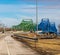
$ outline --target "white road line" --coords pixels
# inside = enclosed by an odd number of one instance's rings
[[[11,53],[10,53],[7,41],[4,39],[4,43],[5,42],[8,54],[9,55],[11,55]]]

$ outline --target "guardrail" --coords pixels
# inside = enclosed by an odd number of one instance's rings
[[[16,40],[20,39],[21,39],[23,43],[24,43],[28,46],[32,48],[32,49],[36,51],[42,55],[48,55],[46,54],[50,55],[54,55],[53,54],[52,52],[48,52],[44,50],[40,47],[38,45],[38,38],[34,37],[35,38],[31,38],[27,36],[22,36],[16,34],[12,35],[12,37],[16,36],[14,37],[18,39]],[[21,40],[19,40],[19,41],[20,41]],[[34,41],[31,41],[32,40]],[[31,42],[32,42],[32,43],[31,44]]]
[[[15,34],[14,36],[17,36],[17,38],[23,38],[32,40],[36,40],[37,41],[39,39],[35,37],[33,38],[28,37],[24,36],[20,36]]]
[[[32,48],[36,48],[35,49],[37,48],[36,44],[37,45],[36,43],[38,42],[38,38],[36,37],[32,38],[27,36],[21,36],[16,34],[15,33],[12,37],[16,36],[14,37],[26,44]]]

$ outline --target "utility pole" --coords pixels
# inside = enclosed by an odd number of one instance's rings
[[[38,32],[38,0],[36,0],[36,29]]]

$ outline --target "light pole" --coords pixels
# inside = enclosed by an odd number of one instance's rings
[[[38,0],[36,0],[36,29],[38,32]]]

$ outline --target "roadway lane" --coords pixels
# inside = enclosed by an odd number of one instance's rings
[[[8,34],[5,38],[0,41],[0,55],[37,55],[39,54],[27,46],[22,43],[15,40],[9,35]]]

